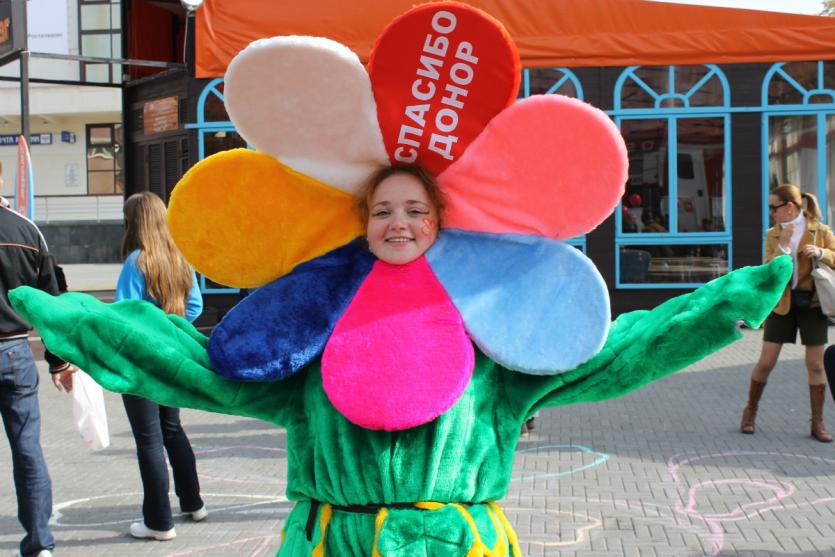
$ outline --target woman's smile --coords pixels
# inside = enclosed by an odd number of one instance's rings
[[[406,264],[418,259],[436,241],[438,230],[438,211],[430,200],[422,183],[413,176],[406,174],[395,174],[383,180],[374,192],[369,204],[369,216],[366,234],[370,249],[378,259],[391,264]]]

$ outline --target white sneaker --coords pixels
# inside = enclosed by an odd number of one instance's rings
[[[53,553],[49,550],[42,550],[42,551],[38,553],[35,557],[52,557]],[[20,551],[16,551],[16,552],[12,554],[12,557],[22,557],[22,555]]]
[[[205,520],[208,516],[208,512],[204,504],[204,506],[197,510],[189,513],[184,513],[190,516],[193,521],[197,522]]]
[[[132,537],[143,539],[154,539],[160,541],[165,541],[173,539],[176,537],[176,532],[174,528],[166,531],[161,531],[150,529],[142,522],[135,522],[130,525],[129,532]]]

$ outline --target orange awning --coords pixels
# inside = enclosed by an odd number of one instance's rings
[[[750,10],[697,6],[634,0],[466,0],[502,21],[517,43],[523,66],[610,66],[764,62],[835,59],[835,17],[793,15]],[[347,44],[366,62],[375,39],[392,19],[417,3],[413,0],[206,0],[197,13],[196,77],[221,77],[233,56],[253,40],[278,35],[307,35],[322,36]]]

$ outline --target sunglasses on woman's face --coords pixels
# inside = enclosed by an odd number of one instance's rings
[[[782,204],[776,205],[768,205],[769,211],[769,212],[773,213],[777,211],[780,208],[788,204],[790,202],[783,202]]]

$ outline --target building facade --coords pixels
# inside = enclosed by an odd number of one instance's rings
[[[604,110],[621,129],[628,149],[630,169],[623,199],[611,217],[589,234],[569,241],[593,260],[609,285],[613,313],[651,307],[735,269],[761,262],[764,233],[769,225],[767,198],[769,189],[780,183],[794,183],[819,198],[826,222],[835,223],[835,60],[835,40],[823,56],[806,59],[796,53],[790,58],[758,51],[755,62],[728,63],[720,59],[687,64],[615,64],[539,65],[525,61],[519,95],[562,94],[579,98]],[[224,111],[222,77],[195,77],[202,72],[191,67],[131,81],[124,87],[126,167],[125,193],[151,189],[167,199],[180,176],[194,163],[221,150],[247,146]],[[237,291],[204,280],[204,288],[219,316],[237,296]],[[830,20],[808,17],[809,34]],[[582,185],[578,185],[576,199],[566,200],[582,210]],[[295,20],[273,34],[297,33]],[[629,8],[652,3],[625,0]],[[169,31],[172,44],[180,38]]]
[[[122,206],[125,187],[123,156],[124,150],[122,115],[121,66],[112,64],[95,64],[41,56],[82,56],[120,58],[122,54],[122,3],[118,0],[27,0],[29,67],[30,149],[35,198],[34,215],[52,251],[62,263],[118,262],[118,245],[122,229]],[[21,127],[20,63],[12,61],[0,68],[0,118],[0,160],[3,164],[5,183],[1,193],[14,202],[17,140]]]

